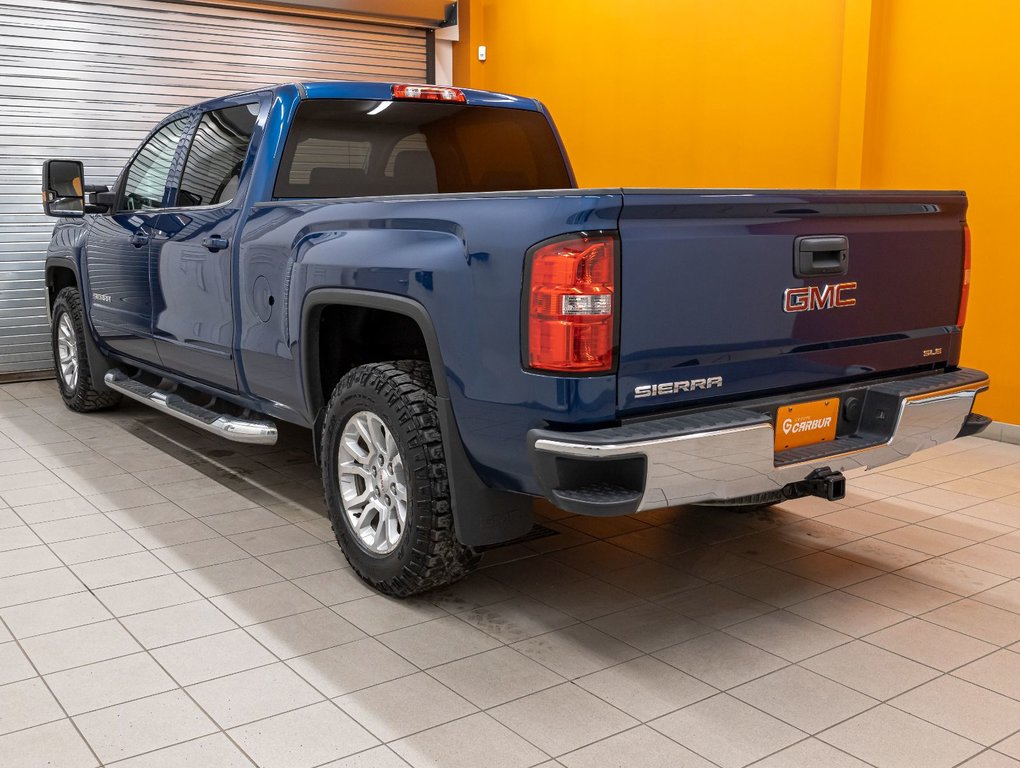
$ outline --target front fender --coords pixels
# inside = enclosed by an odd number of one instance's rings
[[[73,276],[73,282],[81,294],[84,315],[85,349],[94,389],[99,392],[109,391],[104,382],[105,373],[111,368],[109,361],[101,351],[89,311],[90,302],[87,294],[88,288],[82,279],[83,270],[81,263],[88,228],[83,218],[58,222],[55,226],[45,261],[45,282],[47,294],[46,301],[48,318],[52,324],[52,306],[59,289],[66,286],[66,281],[60,278],[60,274],[70,272]]]

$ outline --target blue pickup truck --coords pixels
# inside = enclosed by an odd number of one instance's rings
[[[385,593],[407,595],[451,582],[470,570],[480,548],[527,534],[535,496],[577,515],[621,515],[681,504],[762,505],[807,495],[842,498],[845,470],[880,465],[984,428],[989,419],[972,413],[975,396],[989,385],[986,374],[958,367],[970,271],[965,195],[957,192],[579,189],[548,112],[533,99],[449,87],[335,82],[282,85],[205,102],[167,116],[146,138],[111,188],[85,184],[81,162],[51,159],[43,166],[43,207],[58,218],[45,264],[56,373],[65,404],[75,411],[101,410],[130,397],[230,440],[272,444],[281,420],[311,429],[329,511],[340,547],[360,576]]]

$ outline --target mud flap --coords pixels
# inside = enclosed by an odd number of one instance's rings
[[[528,533],[533,526],[532,501],[530,496],[491,489],[479,478],[464,448],[449,399],[437,395],[436,402],[440,418],[454,518],[455,531],[459,542],[474,547],[500,543],[518,538]]]

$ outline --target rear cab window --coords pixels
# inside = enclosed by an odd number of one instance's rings
[[[555,134],[544,114],[526,110],[456,104],[366,100],[322,100],[302,101],[291,124],[273,193],[276,199],[331,198],[385,195],[476,192],[569,188],[573,184]]]
[[[260,107],[257,102],[208,111],[203,113],[194,134],[185,164],[176,198],[176,206],[189,207],[226,204],[232,200],[236,192]]]

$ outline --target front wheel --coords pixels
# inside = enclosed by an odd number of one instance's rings
[[[433,381],[428,364],[417,360],[363,365],[348,372],[337,385],[327,407],[322,438],[322,471],[326,502],[337,541],[352,567],[365,581],[386,594],[403,597],[454,582],[467,574],[478,560],[474,552],[456,539]]]
[[[56,377],[61,395],[67,407],[78,412],[90,412],[113,407],[121,401],[121,394],[107,389],[100,391],[95,389],[86,349],[85,328],[81,297],[76,288],[66,287],[59,292],[54,302],[52,314],[51,337]]]

